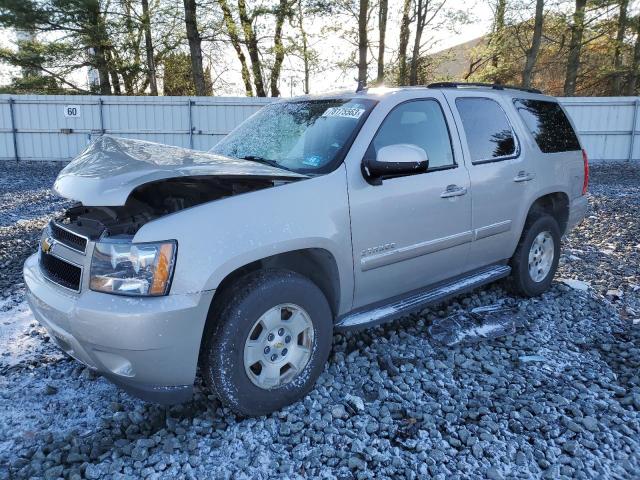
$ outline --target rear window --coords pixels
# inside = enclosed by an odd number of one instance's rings
[[[540,149],[544,153],[553,153],[580,150],[580,145],[577,137],[570,123],[560,105],[555,102],[526,99],[515,99],[514,103],[519,113],[535,140]]]
[[[490,99],[485,98],[461,97],[456,100],[456,106],[462,121],[471,157],[473,163],[477,163],[507,159],[517,154],[515,136],[506,115],[498,103]]]

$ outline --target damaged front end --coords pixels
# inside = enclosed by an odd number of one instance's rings
[[[90,240],[123,235],[132,236],[145,224],[157,218],[208,202],[275,186],[302,179],[306,176],[271,166],[192,150],[144,141],[103,136],[98,139],[63,169],[55,183],[54,190],[62,196],[79,202],[54,223],[62,228]]]
[[[123,205],[113,206],[88,206],[79,202],[67,210],[64,215],[54,220],[54,223],[62,228],[78,234],[91,240],[107,237],[122,236],[133,236],[145,224],[157,218],[205,203],[282,184],[284,180],[273,180],[261,178],[227,178],[202,176],[198,177],[174,178],[144,184],[132,191]]]
[[[92,290],[120,295],[159,296],[168,294],[178,247],[170,232],[158,242],[133,243],[133,239],[142,226],[154,220],[198,205],[284,184],[307,177],[267,165],[153,143],[105,136],[97,140],[61,171],[54,188],[59,194],[78,202],[61,216],[52,220],[43,233],[39,258],[42,274],[58,285],[76,292],[81,291],[83,284]]]

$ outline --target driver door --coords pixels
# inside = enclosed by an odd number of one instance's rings
[[[355,172],[355,162],[350,163],[349,192],[354,260],[355,287],[353,308],[357,308],[412,291],[463,273],[472,239],[471,220],[471,196],[468,172],[464,165],[459,145],[451,140],[458,135],[449,128],[455,128],[449,112],[443,109],[444,99],[435,91],[432,98],[412,99],[398,104],[390,109],[366,150],[365,158],[374,156],[381,147],[399,144],[417,145],[427,153],[429,164],[427,172],[383,180],[380,185],[372,185],[365,180],[361,172]]]

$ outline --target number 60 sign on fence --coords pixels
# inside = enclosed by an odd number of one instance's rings
[[[63,108],[64,116],[70,118],[79,118],[80,116],[80,109],[79,105],[65,105]]]

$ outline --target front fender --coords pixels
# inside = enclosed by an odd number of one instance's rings
[[[295,250],[314,248],[327,250],[336,260],[341,285],[340,308],[350,307],[353,293],[353,269],[348,200],[344,165],[329,174],[214,201],[157,219],[145,225],[137,233],[133,241],[142,242],[175,239],[179,243],[171,294],[183,294],[215,289],[228,274],[243,266],[266,257]]]

